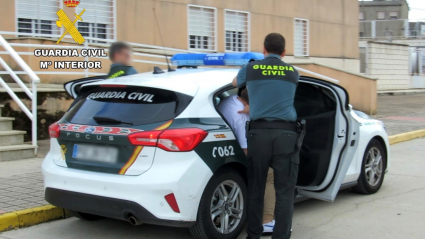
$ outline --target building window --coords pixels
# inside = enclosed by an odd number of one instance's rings
[[[359,20],[364,20],[364,12],[359,12]]]
[[[378,20],[382,20],[385,19],[385,12],[377,12],[377,18]]]
[[[398,19],[398,12],[390,12],[389,15],[389,19]]]
[[[249,51],[250,35],[250,14],[247,12],[236,11],[230,10],[225,10],[225,35],[226,51],[243,52]]]
[[[215,51],[216,49],[216,9],[207,7],[188,5],[188,33],[189,37],[188,39],[189,49],[195,49]]]
[[[38,36],[43,37],[49,37],[48,35],[60,35],[60,29],[56,25],[56,21],[59,17],[55,14],[59,9],[61,0],[16,0],[17,28],[17,32],[25,33],[27,34],[19,36],[26,37],[34,37]]]
[[[114,21],[115,17],[114,6],[115,5],[114,0],[85,0],[80,2],[76,9],[76,14],[79,14],[83,9],[87,9],[86,10],[82,17],[83,21],[78,21],[78,29],[82,36],[94,38],[95,39],[86,39],[90,43],[107,43],[97,39],[115,39],[115,28]]]
[[[309,21],[305,19],[294,19],[294,56],[308,56],[309,54]]]

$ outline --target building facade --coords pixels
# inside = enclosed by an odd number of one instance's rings
[[[294,63],[301,62],[314,62],[358,73],[359,66],[357,40],[358,32],[357,10],[358,5],[356,0],[228,0],[224,1],[206,0],[80,0],[80,4],[74,8],[65,7],[62,0],[0,0],[1,7],[0,14],[4,20],[0,22],[0,32],[4,37],[17,42],[23,39],[39,40],[41,44],[52,44],[64,31],[56,25],[58,9],[63,9],[71,20],[84,9],[86,10],[76,25],[84,37],[90,37],[88,44],[109,44],[110,39],[142,44],[137,51],[142,51],[148,46],[163,46],[179,50],[202,52],[227,52],[250,51],[262,52],[262,45],[265,35],[272,32],[279,32],[286,37],[286,61]],[[139,71],[151,70],[151,66],[136,65]],[[62,41],[72,44],[72,40],[68,36]],[[59,82],[53,78],[50,82]]]
[[[359,37],[382,37],[403,36],[405,31],[405,22],[398,19],[408,19],[409,8],[406,0],[375,0],[371,1],[359,1],[359,18],[360,22],[359,27]]]

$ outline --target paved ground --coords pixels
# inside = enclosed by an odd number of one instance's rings
[[[389,135],[392,135],[412,131],[421,129],[425,129],[425,94],[415,94],[413,95],[396,95],[392,96],[388,95],[380,96],[378,98],[378,114],[372,117],[378,118],[383,121],[387,128]]]
[[[44,199],[43,180],[40,170],[42,159],[38,158],[34,159],[27,159],[15,161],[0,162],[0,214],[13,211],[25,209],[48,204]]]
[[[329,203],[316,200],[309,200],[296,204],[293,229],[294,229],[293,239],[341,239],[374,238],[397,239],[403,238],[422,239],[425,232],[425,157],[425,139],[418,139],[391,146],[392,161],[389,173],[386,176],[384,185],[377,194],[368,196],[360,195],[353,193],[348,190],[340,192],[335,203]],[[75,218],[70,218],[23,229],[7,232],[0,234],[0,239],[70,239],[83,238],[100,239],[125,238],[129,239],[152,238],[158,239],[173,238],[192,238],[187,229],[170,228],[148,225],[144,225],[137,227],[132,226],[125,222],[106,219],[93,222],[82,221]],[[246,235],[244,232],[238,239],[244,239]]]

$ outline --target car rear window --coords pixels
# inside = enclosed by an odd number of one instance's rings
[[[174,118],[184,110],[193,98],[189,96],[171,91],[159,89],[143,87],[97,87],[84,92],[81,96],[77,98],[73,107],[69,110],[65,116],[65,120],[71,123],[77,124],[94,125],[140,125],[154,123],[169,120]]]

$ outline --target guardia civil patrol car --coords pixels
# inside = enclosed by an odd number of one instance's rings
[[[146,73],[105,80],[102,76],[69,82],[64,88],[77,100],[62,119],[50,126],[51,148],[42,165],[46,199],[49,203],[70,210],[79,218],[92,220],[101,216],[129,221],[133,225],[145,223],[189,228],[195,238],[231,239],[236,238],[244,227],[247,215],[246,157],[240,147],[231,128],[217,110],[217,105],[227,97],[237,94],[237,90],[230,83],[237,73],[239,68],[192,68],[203,65],[242,65],[253,59],[262,59],[262,53],[229,53],[225,54],[177,54],[171,60],[182,69],[176,71],[158,74]],[[299,119],[306,119],[307,132],[301,149],[297,193],[297,198],[314,198],[332,202],[340,189],[350,187],[363,194],[374,194],[380,189],[389,165],[389,148],[388,137],[383,123],[353,109],[349,104],[349,96],[346,90],[337,84],[310,77],[301,77],[295,97],[295,106]]]

